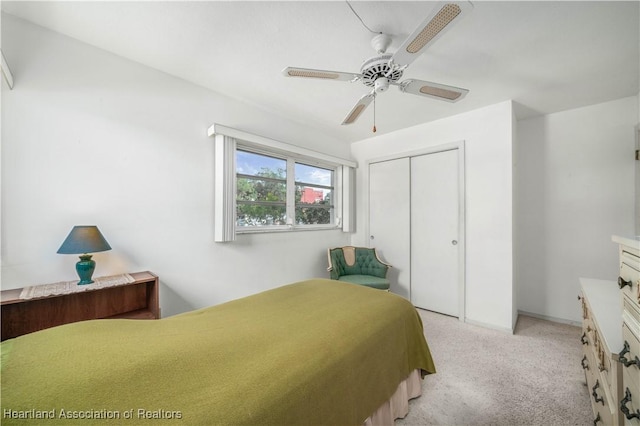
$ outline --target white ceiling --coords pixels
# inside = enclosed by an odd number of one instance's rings
[[[311,126],[337,138],[351,142],[372,136],[373,112],[372,105],[353,126],[340,126],[341,122],[360,96],[369,91],[361,83],[285,78],[280,71],[287,66],[322,69],[358,73],[363,60],[376,54],[370,45],[371,34],[358,20],[344,1],[175,2],[1,1],[3,11],[127,58]],[[454,104],[402,93],[393,87],[378,97],[376,103],[376,123],[379,134],[434,120],[510,99],[515,101],[519,118],[561,111],[638,94],[640,87],[640,14],[638,1],[620,2],[491,2],[477,1],[469,14],[444,35],[405,71],[404,78],[416,78],[470,89],[468,97]],[[371,29],[391,34],[394,39],[388,51],[393,52],[435,6],[434,2],[374,1],[352,1],[351,5]]]

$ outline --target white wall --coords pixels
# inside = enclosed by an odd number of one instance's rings
[[[161,282],[161,303],[164,316],[225,301],[298,280],[316,276],[326,277],[326,247],[348,244],[350,235],[335,231],[322,231],[240,236],[237,242],[225,244],[213,243],[213,139],[206,136],[207,128],[215,122],[308,148],[322,146],[326,154],[349,158],[348,145],[310,128],[282,118],[7,15],[2,15],[2,48],[15,76],[15,90],[9,91],[4,83],[2,94],[2,276],[2,289],[75,278],[75,257],[55,253],[74,224],[97,224],[114,250],[96,254],[96,276],[149,269],[159,275]]]
[[[368,171],[365,165],[367,160],[457,141],[465,140],[466,168],[466,317],[467,321],[511,331],[513,320],[512,237],[512,109],[511,101],[498,104],[448,118],[379,136],[352,144],[352,153],[361,165],[357,172],[357,230],[352,240],[353,244],[368,245],[367,227],[368,185]]]
[[[579,291],[578,277],[587,277],[616,280],[618,272],[616,247],[611,241],[611,234],[634,235],[634,130],[638,117],[638,101],[636,96],[518,122],[518,136],[516,194],[517,211],[516,222],[518,233],[516,255],[519,308],[523,311],[565,320],[580,321],[579,304],[576,299]]]

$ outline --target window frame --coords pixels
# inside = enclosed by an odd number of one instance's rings
[[[218,124],[212,124],[208,130],[208,135],[214,139],[214,242],[231,242],[236,240],[236,234],[283,232],[338,229],[344,232],[352,232],[355,228],[354,205],[355,169],[357,165],[356,161],[348,160],[250,133]],[[236,183],[236,152],[238,148],[265,155],[280,157],[291,157],[305,165],[321,167],[334,170],[333,176],[334,198],[334,223],[327,225],[296,225],[253,227],[236,231],[236,220],[237,216],[236,205],[237,188]],[[290,198],[295,201],[295,185],[290,185],[288,189],[292,191]],[[295,170],[287,170],[287,176],[295,176]]]
[[[266,227],[273,228],[286,226],[284,225],[251,226],[245,227],[237,225],[238,219],[237,210],[239,204],[249,204],[269,206],[285,206],[285,216],[288,217],[287,200],[289,196],[287,183],[288,169],[288,163],[286,159],[281,156],[244,148],[241,144],[237,144],[235,150],[236,160],[235,181],[236,185],[235,200],[235,229],[237,233],[242,233],[246,229],[253,229]],[[258,181],[259,180],[284,183],[285,187],[284,195],[285,195],[284,201],[273,202],[265,201],[243,202],[238,199],[237,186],[237,182],[241,177]],[[269,177],[263,177],[256,175],[250,175],[238,173],[237,168],[237,155],[238,151],[249,153],[284,161],[285,178],[281,179]]]
[[[339,168],[336,164],[332,164],[318,160],[298,155],[271,150],[262,147],[258,148],[251,144],[248,144],[244,141],[238,140],[236,146],[236,152],[241,151],[266,156],[283,160],[286,162],[286,193],[285,208],[287,224],[282,225],[251,226],[245,227],[237,225],[237,214],[235,229],[236,234],[243,234],[273,232],[336,229],[341,229],[339,215],[336,214],[336,201],[342,194],[336,186],[336,176],[339,172]],[[297,224],[295,211],[297,206],[295,194],[297,181],[295,179],[295,165],[298,164],[330,170],[332,173],[332,180],[331,184],[332,192],[332,202],[330,210],[331,223],[327,224]],[[308,184],[309,186],[320,187],[320,185]],[[238,173],[236,169],[236,182]]]

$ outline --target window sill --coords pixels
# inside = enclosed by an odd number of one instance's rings
[[[248,229],[246,228],[236,228],[236,234],[239,235],[250,234],[271,233],[294,232],[316,231],[331,230],[341,230],[342,228],[338,226],[334,225],[311,225],[303,227],[299,226],[269,227],[257,227]]]

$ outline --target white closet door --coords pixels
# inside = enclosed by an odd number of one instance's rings
[[[411,302],[418,307],[453,316],[459,317],[459,246],[459,215],[458,150],[452,150],[417,156],[411,158],[411,292]]]
[[[410,238],[409,231],[410,210],[409,158],[402,158],[370,164],[369,169],[369,246],[376,248],[383,259],[393,266],[388,273],[391,283],[391,291],[408,299],[410,295]]]

